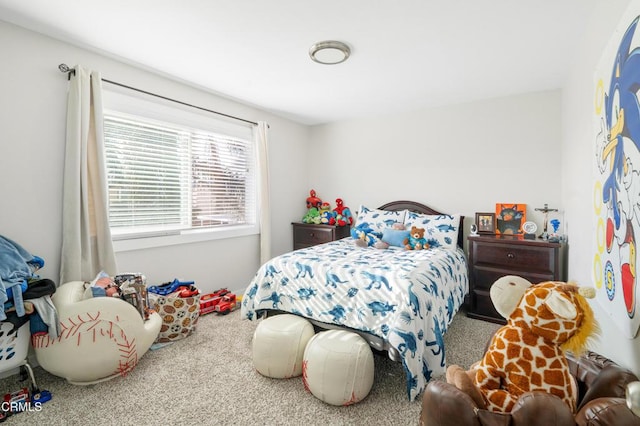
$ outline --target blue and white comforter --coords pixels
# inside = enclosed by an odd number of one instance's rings
[[[351,238],[345,239],[287,253],[270,260],[261,267],[245,292],[241,306],[243,318],[256,320],[258,311],[272,309],[282,310],[327,323],[342,325],[371,333],[384,339],[400,353],[407,378],[407,390],[410,400],[415,399],[432,376],[445,373],[445,351],[443,335],[468,291],[468,279],[466,259],[461,249],[432,248],[428,250],[410,251],[395,247],[384,250],[356,247]]]

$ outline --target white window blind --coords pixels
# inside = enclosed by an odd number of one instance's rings
[[[198,230],[217,229],[256,224],[255,167],[254,140],[157,120],[105,111],[105,141],[109,196],[109,218],[114,239],[169,235]]]

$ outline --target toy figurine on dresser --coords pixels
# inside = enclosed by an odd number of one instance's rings
[[[330,203],[324,201],[321,206],[319,211],[320,217],[320,223],[328,225],[335,225],[336,221],[335,216],[335,211],[331,210]]]
[[[351,226],[353,223],[353,218],[351,212],[349,208],[343,205],[343,200],[340,198],[336,198],[336,206],[333,210],[335,214],[335,224],[338,226],[347,226],[347,225]]]
[[[309,197],[308,196],[306,200],[307,212],[302,219],[302,223],[315,224],[321,224],[321,214],[320,210],[319,210],[323,203],[321,199],[317,196],[315,190],[311,189]]]
[[[316,208],[320,208],[322,204],[322,200],[318,197],[317,198],[316,191],[313,189],[310,190],[310,195],[306,200],[307,209],[314,207]]]

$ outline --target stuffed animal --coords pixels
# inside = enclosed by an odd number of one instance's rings
[[[424,237],[425,229],[412,226],[410,234],[408,238],[405,238],[403,243],[406,250],[415,250],[428,249],[429,245]]]
[[[102,296],[115,297],[120,297],[121,293],[119,287],[110,276],[108,276],[102,272],[101,272],[96,279],[92,284],[92,293],[94,297]]]
[[[529,286],[510,277],[491,295],[498,312],[508,313],[507,324],[496,332],[482,360],[474,364],[468,372],[455,365],[448,367],[446,375],[447,381],[468,394],[480,408],[503,413],[510,413],[521,394],[531,391],[542,391],[559,396],[575,413],[577,401],[577,390],[565,356],[564,350],[579,355],[586,347],[588,341],[599,329],[586,298],[594,298],[595,290],[590,287],[579,287],[573,283],[547,282]]]
[[[330,225],[334,225],[336,221],[335,220],[335,213],[331,210],[330,205],[328,202],[323,202],[321,206],[319,211],[320,217],[320,223]]]
[[[373,246],[374,248],[384,250],[388,249],[390,246],[390,244],[381,240],[378,241],[373,244]]]
[[[353,224],[353,218],[351,212],[349,208],[343,205],[343,200],[340,198],[336,198],[336,208],[334,208],[335,218],[337,226],[344,226]]]
[[[405,230],[405,228],[406,228],[404,224],[399,222],[395,222],[391,225],[391,229],[396,230]]]
[[[302,222],[304,223],[315,224],[319,224],[321,223],[321,219],[320,214],[317,208],[315,207],[310,207],[304,217],[302,218]]]
[[[405,230],[405,226],[403,223],[395,222],[388,228],[383,230],[380,241],[373,244],[374,248],[381,249],[387,249],[391,246],[403,247],[405,238],[403,238],[409,234],[409,232]]]
[[[316,191],[313,189],[310,190],[310,195],[306,200],[307,209],[309,209],[313,207],[318,208],[320,208],[322,204],[322,200],[320,198],[316,196]]]
[[[358,224],[350,230],[351,236],[356,240],[355,244],[361,247],[365,247],[372,246],[379,240],[377,236],[367,222],[363,222]]]

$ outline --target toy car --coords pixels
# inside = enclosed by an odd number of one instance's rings
[[[33,393],[31,398],[33,403],[44,403],[52,399],[52,397],[51,393],[47,390],[43,390],[35,393]]]
[[[196,283],[193,281],[179,281],[176,277],[173,281],[164,283],[160,285],[150,286],[147,290],[153,293],[166,296],[176,291],[179,287],[184,286],[190,286]]]
[[[199,290],[194,286],[192,285],[190,286],[180,286],[176,291],[179,297],[186,298],[195,296],[199,294]]]
[[[225,288],[224,288],[215,291],[215,292],[207,294],[201,296],[200,301],[200,315],[203,315],[212,312],[216,310],[216,305],[221,301],[223,296],[230,292]]]
[[[26,410],[31,410],[34,406],[37,411],[40,405],[52,399],[52,396],[50,392],[46,390],[41,391],[33,386],[31,393],[26,387],[14,392],[5,394],[0,412],[0,423],[6,421],[9,416],[22,412]]]
[[[26,409],[29,405],[30,401],[30,394],[28,388],[22,388],[17,391],[10,393],[4,394],[4,401],[3,408],[13,413],[22,411]]]
[[[236,294],[231,293],[226,293],[220,300],[215,307],[215,311],[221,314],[225,315],[237,308]]]

